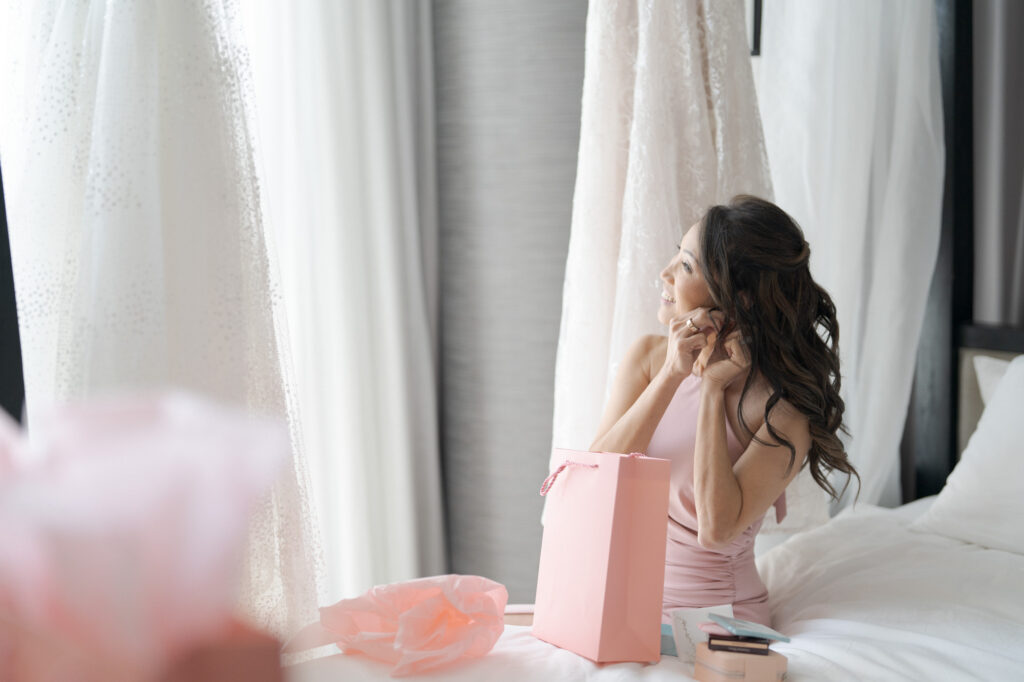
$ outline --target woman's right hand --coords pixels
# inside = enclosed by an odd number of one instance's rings
[[[724,314],[717,309],[713,311],[709,308],[702,307],[670,320],[666,355],[662,371],[675,378],[684,379],[692,372],[693,364],[699,354],[708,344],[710,336],[715,339],[724,321]],[[687,321],[692,319],[692,325]]]

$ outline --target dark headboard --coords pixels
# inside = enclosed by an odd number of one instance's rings
[[[956,344],[958,348],[976,349],[1020,354],[1024,354],[1024,328],[972,324],[961,326],[958,330]]]

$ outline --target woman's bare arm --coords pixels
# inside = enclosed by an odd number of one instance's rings
[[[664,343],[664,337],[649,335],[638,339],[627,352],[616,375],[605,411],[598,429],[598,435],[590,447],[591,451],[602,451],[624,453],[645,452],[660,420],[684,377],[674,376],[657,364],[658,372],[652,372],[651,354]]]
[[[790,469],[790,450],[776,442],[764,424],[756,433],[761,442],[753,439],[734,466],[729,462],[725,430],[725,403],[722,391],[702,388],[695,453],[694,474],[695,505],[698,519],[698,542],[706,548],[717,549],[727,546],[748,527],[763,515],[798,473],[811,446],[811,440],[807,419],[784,401],[780,401],[772,413],[771,421],[776,430],[792,443],[797,455]]]
[[[591,450],[622,453],[645,452],[657,426],[680,384],[690,374],[696,357],[707,344],[707,336],[703,330],[719,329],[720,323],[712,318],[711,310],[704,306],[690,311],[687,315],[674,317],[669,322],[669,336],[648,335],[641,337],[631,345],[624,358],[613,384],[607,405]]]
[[[717,362],[712,354],[717,338],[712,334],[707,350],[696,361],[697,371],[702,377],[694,458],[694,498],[698,524],[698,543],[709,549],[719,549],[728,545],[741,533],[763,515],[798,473],[812,444],[807,417],[782,398],[774,407],[768,417],[775,431],[792,444],[795,454],[775,440],[764,423],[735,464],[730,461],[726,437],[725,387],[751,365],[737,332],[725,337]],[[790,457],[795,456],[791,467]]]

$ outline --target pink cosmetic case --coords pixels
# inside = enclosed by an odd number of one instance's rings
[[[787,670],[787,658],[773,650],[767,655],[756,655],[752,654],[710,650],[706,642],[702,642],[697,645],[694,678],[700,682],[776,682],[783,680]]]

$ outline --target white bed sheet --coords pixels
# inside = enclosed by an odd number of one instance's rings
[[[866,505],[853,513],[844,512],[821,528],[797,536],[764,557],[759,566],[773,603],[773,624],[792,638],[791,643],[772,646],[788,658],[793,680],[1010,680],[1024,677],[1024,556],[907,530],[915,515]]]
[[[793,639],[772,647],[789,658],[789,682],[875,680],[1019,680],[1024,672],[1024,556],[983,548],[934,535],[909,531],[906,526],[931,503],[926,499],[894,510],[859,504],[856,511],[847,510],[820,528],[794,536],[757,560],[772,599],[774,625]],[[573,680],[601,682],[640,680],[655,682],[691,679],[692,666],[666,656],[657,665],[623,664],[599,665],[531,637],[528,627],[507,626],[500,640],[486,657],[415,679],[466,681]],[[361,656],[337,654],[288,668],[290,682],[325,682],[329,680],[386,680],[389,667]]]

